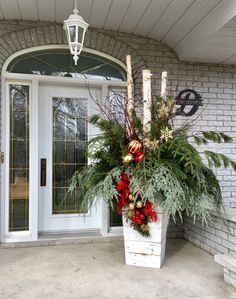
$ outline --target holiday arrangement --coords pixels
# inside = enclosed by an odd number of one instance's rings
[[[122,117],[113,112],[109,105],[109,100],[103,105],[99,104],[101,113],[90,118],[90,123],[99,128],[101,133],[90,140],[87,155],[92,162],[81,170],[75,172],[71,182],[70,191],[81,187],[81,209],[87,210],[95,203],[101,199],[105,200],[112,209],[117,209],[118,213],[123,215],[133,229],[145,237],[149,237],[149,223],[158,220],[157,207],[163,208],[174,220],[177,214],[182,220],[183,212],[194,219],[200,219],[206,224],[211,218],[210,212],[212,208],[220,210],[222,202],[221,190],[215,174],[212,168],[231,167],[236,171],[236,163],[223,154],[207,150],[200,154],[194,145],[206,145],[210,142],[223,143],[231,142],[232,138],[222,132],[205,131],[189,136],[190,123],[186,122],[178,128],[174,126],[176,103],[175,98],[166,96],[166,72],[162,73],[162,85],[161,96],[151,97],[151,75],[149,70],[143,70],[143,113],[137,113],[134,108],[133,91],[133,83],[131,73],[130,57],[127,57],[128,81],[128,91],[124,101],[120,101],[120,109],[123,109]]]

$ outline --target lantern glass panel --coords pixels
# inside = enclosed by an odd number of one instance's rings
[[[79,46],[77,43],[73,43],[75,44],[71,44],[71,49],[73,54],[74,53],[78,51],[80,47]]]
[[[84,28],[80,27],[78,27],[78,43],[82,44],[83,42],[83,40]]]
[[[76,42],[76,26],[69,26],[69,31],[70,41],[72,42]]]

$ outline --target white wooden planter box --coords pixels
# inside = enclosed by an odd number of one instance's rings
[[[150,237],[144,237],[130,227],[129,222],[128,224],[123,216],[123,230],[124,238],[125,256],[126,264],[129,265],[156,268],[161,268],[165,256],[166,234],[169,217],[169,215],[158,208],[157,215],[157,222],[149,223],[150,233]]]

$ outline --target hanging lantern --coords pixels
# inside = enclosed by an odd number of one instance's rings
[[[77,4],[77,0],[75,0],[74,10],[72,15],[70,15],[68,19],[64,21],[64,25],[63,27],[66,32],[67,39],[70,50],[70,53],[74,56],[73,58],[75,62],[75,66],[76,65],[79,58],[79,55],[83,47],[85,32],[87,31],[89,24],[85,22],[83,18],[79,15],[78,14]]]

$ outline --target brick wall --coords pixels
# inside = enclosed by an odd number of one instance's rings
[[[228,219],[226,214],[225,218],[221,218],[214,216],[211,223],[203,226],[199,221],[196,221],[194,225],[192,219],[188,217],[185,217],[184,222],[184,238],[188,240],[208,252],[212,254],[221,253],[232,253],[232,252],[236,253],[236,215],[234,215],[233,220]]]
[[[217,130],[226,132],[234,138],[234,143],[230,144],[217,146],[210,144],[208,148],[225,153],[232,158],[236,159],[236,101],[235,97],[236,89],[236,66],[190,63],[180,62],[173,51],[165,45],[157,41],[147,38],[124,33],[120,33],[109,31],[90,29],[86,35],[85,43],[85,47],[97,50],[115,57],[125,63],[125,58],[127,54],[131,54],[136,85],[135,95],[137,100],[141,98],[141,73],[142,69],[146,68],[150,69],[153,75],[152,82],[153,96],[158,95],[160,91],[160,82],[161,72],[165,69],[168,73],[168,93],[175,96],[179,91],[188,87],[194,89],[201,94],[204,101],[204,109],[200,109],[192,118],[194,124],[193,129],[196,132],[203,130]],[[12,54],[22,49],[38,46],[57,44],[66,44],[66,38],[61,24],[13,21],[7,21],[1,20],[0,25],[0,70],[7,58]],[[217,175],[221,185],[223,196],[224,206],[236,208],[236,177],[230,168],[226,170],[218,170]],[[193,226],[188,218],[186,219],[186,238],[190,239],[190,232],[194,233]],[[179,231],[175,231],[177,236],[181,234]],[[196,224],[196,230],[200,227]],[[172,235],[174,235],[174,229],[172,229]],[[184,119],[179,119],[180,123]],[[191,230],[187,230],[190,226]]]
[[[178,218],[175,223],[171,217],[169,220],[167,232],[167,238],[184,238],[184,223],[181,223],[181,222]]]

